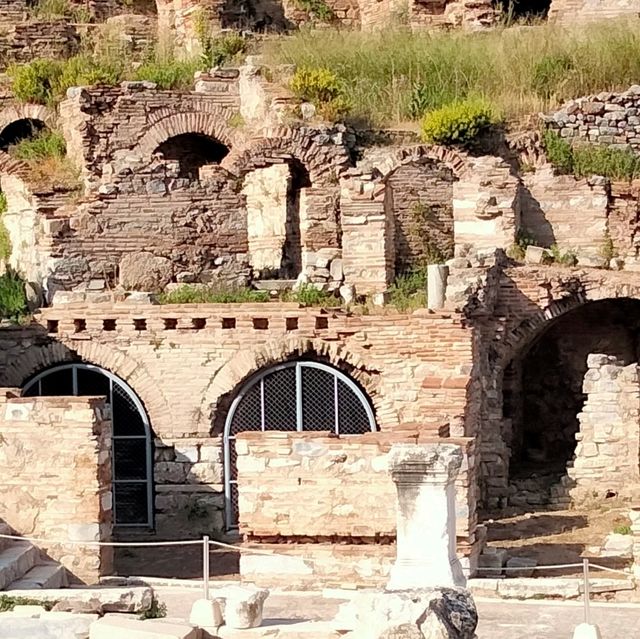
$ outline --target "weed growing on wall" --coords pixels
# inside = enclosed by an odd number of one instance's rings
[[[341,303],[333,294],[317,288],[310,284],[304,284],[297,289],[285,292],[282,297],[283,301],[290,302],[295,302],[305,306],[337,306]]]
[[[548,250],[554,262],[557,264],[565,266],[575,266],[577,263],[577,257],[576,252],[572,249],[563,249],[556,244],[552,244]]]
[[[10,269],[0,276],[0,317],[18,321],[27,314],[27,303],[24,282],[22,278],[16,273]]]
[[[397,276],[389,291],[389,304],[396,307],[398,311],[403,312],[425,307],[427,302],[427,273],[426,269],[421,269]]]
[[[298,7],[309,14],[312,17],[321,22],[330,22],[335,19],[335,15],[331,7],[324,2],[324,0],[295,0]]]
[[[424,117],[421,124],[421,133],[424,141],[436,144],[470,146],[480,135],[487,131],[490,127],[499,123],[500,119],[490,104],[480,99],[467,99],[452,103],[429,112]]]
[[[148,619],[163,618],[167,616],[167,607],[164,602],[160,602],[158,598],[154,594],[152,601],[151,606],[140,614],[139,619],[144,620]]]
[[[562,174],[573,174],[578,177],[589,177],[593,175],[598,175],[617,180],[632,180],[640,175],[640,157],[630,150],[620,149],[602,146],[584,144],[573,146],[554,131],[548,130],[543,133],[542,141],[548,161]]]
[[[526,253],[527,246],[534,246],[536,243],[535,239],[527,233],[521,229],[518,229],[516,236],[516,240],[512,246],[507,251],[508,256],[515,260],[521,261],[524,260]]]
[[[199,62],[195,60],[154,60],[145,63],[135,71],[135,79],[141,81],[148,81],[156,83],[160,89],[167,90],[171,89],[180,90],[188,90],[193,84],[195,72],[200,68]]]
[[[58,601],[43,600],[32,598],[8,595],[0,595],[0,612],[12,611],[16,606],[23,605],[34,605],[43,607],[46,611],[51,611]]]
[[[207,303],[246,303],[265,302],[269,301],[269,293],[265,291],[259,291],[247,288],[234,288],[206,287],[190,285],[186,284],[168,293],[164,293],[158,296],[159,303],[166,304]]]
[[[7,210],[7,199],[4,193],[0,192],[0,261],[5,262],[10,257],[12,249],[11,243],[8,231],[3,221],[2,217]]]

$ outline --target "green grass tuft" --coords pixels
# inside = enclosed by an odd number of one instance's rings
[[[212,303],[245,303],[268,302],[270,297],[268,291],[259,291],[247,288],[238,288],[204,287],[186,284],[168,293],[164,293],[158,296],[159,303],[164,304]]]
[[[147,62],[137,69],[135,73],[135,80],[155,82],[160,89],[167,90],[171,89],[180,90],[186,90],[191,88],[193,84],[195,72],[200,68],[199,62],[195,60],[157,60]]]
[[[18,596],[6,595],[0,595],[0,612],[12,611],[17,605],[35,605],[42,606],[45,610],[50,611],[55,605],[57,601],[42,600]]]
[[[11,270],[7,270],[3,275],[0,275],[0,317],[18,321],[28,313],[24,282],[20,276]]]
[[[9,147],[8,151],[11,156],[19,160],[30,162],[43,160],[49,158],[62,158],[66,156],[66,142],[61,132],[45,129],[33,137],[29,138],[25,138],[16,144]]]
[[[304,306],[339,306],[340,302],[333,294],[319,289],[311,284],[304,284],[296,290],[286,292],[283,296],[283,301],[299,303]]]
[[[427,282],[427,271],[425,269],[410,272],[402,275],[397,276],[393,284],[389,290],[389,304],[396,307],[398,311],[403,312],[425,307],[427,302],[427,294],[426,290]]]

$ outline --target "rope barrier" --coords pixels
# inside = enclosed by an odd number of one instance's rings
[[[91,541],[69,540],[58,540],[28,537],[13,535],[0,534],[0,538],[33,543],[69,545],[92,546],[100,547],[102,546],[121,547],[143,547],[166,546],[196,545],[202,545],[202,540],[165,541],[159,542],[109,542]]]

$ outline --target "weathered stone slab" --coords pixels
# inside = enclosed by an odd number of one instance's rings
[[[142,612],[150,608],[153,600],[153,592],[150,587],[141,587],[115,588],[79,588],[36,590],[21,590],[19,594],[23,597],[32,598],[44,601],[53,601],[57,602],[55,609],[62,611],[82,610],[82,612]]]
[[[134,619],[111,616],[100,619],[91,625],[89,639],[113,639],[121,637],[128,639],[199,639],[201,632],[191,625],[156,619],[142,621]]]

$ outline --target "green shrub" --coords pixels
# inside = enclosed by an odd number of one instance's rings
[[[53,102],[57,84],[62,71],[62,65],[57,61],[42,59],[37,59],[27,64],[12,65],[6,70],[11,82],[11,89],[14,96],[20,101],[41,104],[48,104]]]
[[[427,302],[427,294],[426,290],[427,282],[427,271],[424,269],[403,274],[396,277],[394,282],[389,291],[389,303],[397,308],[398,311],[403,312],[425,307]]]
[[[25,138],[16,144],[9,147],[8,152],[11,156],[19,160],[29,162],[38,161],[53,157],[58,158],[66,157],[66,142],[61,132],[44,129],[32,138]]]
[[[10,257],[12,249],[9,233],[2,219],[2,215],[7,211],[7,202],[6,195],[0,191],[0,261],[6,262],[6,260]]]
[[[577,263],[577,257],[576,252],[572,249],[563,250],[556,244],[552,244],[549,249],[549,253],[555,263],[565,266],[575,266]]]
[[[247,41],[244,37],[235,32],[230,32],[217,37],[208,36],[200,38],[202,50],[202,64],[208,67],[219,67],[237,58],[246,51]]]
[[[631,535],[632,531],[630,526],[626,524],[622,524],[624,525],[618,525],[614,527],[613,532],[615,534],[627,535]]]
[[[300,9],[307,12],[311,16],[322,22],[330,22],[335,19],[335,14],[329,5],[328,6],[324,0],[295,0]]]
[[[573,60],[567,54],[551,54],[543,57],[534,64],[531,79],[531,87],[536,94],[541,98],[548,99],[552,96],[560,92],[563,82],[568,82],[568,73],[574,69]]]
[[[329,305],[334,306],[340,305],[338,299],[331,293],[321,290],[310,284],[304,284],[297,289],[287,292],[283,297],[283,301],[296,302],[304,306],[325,306]]]
[[[468,99],[455,102],[427,113],[422,120],[421,129],[423,139],[427,142],[445,145],[468,145],[472,143],[491,126],[497,124],[499,120],[491,106],[483,100],[477,99]]]
[[[24,282],[15,272],[9,270],[0,277],[0,317],[14,320],[18,320],[27,313],[27,303],[25,291]]]
[[[352,103],[344,93],[343,86],[337,75],[328,69],[319,68],[299,67],[290,82],[290,89],[299,98],[313,103],[324,118],[328,120],[336,120],[345,116],[352,110]]]
[[[521,229],[518,229],[515,242],[507,251],[508,256],[515,260],[522,261],[525,257],[527,247],[535,245],[536,242],[534,238]]]
[[[199,65],[198,61],[192,60],[183,61],[177,60],[168,60],[164,61],[152,61],[144,64],[135,71],[135,80],[155,82],[159,88],[164,90],[175,89],[188,89],[193,85],[195,72],[199,69]]]
[[[545,130],[542,135],[542,141],[548,161],[554,166],[557,171],[563,174],[569,174],[573,172],[574,168],[574,163],[573,150],[571,146],[566,140],[562,138],[553,130]]]
[[[62,63],[61,70],[54,87],[54,97],[59,100],[64,98],[68,89],[75,86],[89,86],[101,84],[112,86],[117,84],[122,78],[124,71],[124,60],[96,58],[86,55],[79,55],[71,58]]]
[[[265,302],[269,301],[269,293],[265,291],[259,291],[247,288],[237,288],[203,287],[186,284],[168,293],[164,293],[158,296],[158,301],[162,304],[212,303],[246,303]]]
[[[581,145],[573,147],[573,162],[574,174],[579,177],[588,177],[592,175],[598,175],[617,180],[630,180],[640,176],[640,158],[633,151],[592,145]]]
[[[149,619],[162,618],[166,617],[167,613],[167,607],[165,603],[159,601],[154,594],[152,601],[151,606],[140,614],[139,619],[144,620]]]

